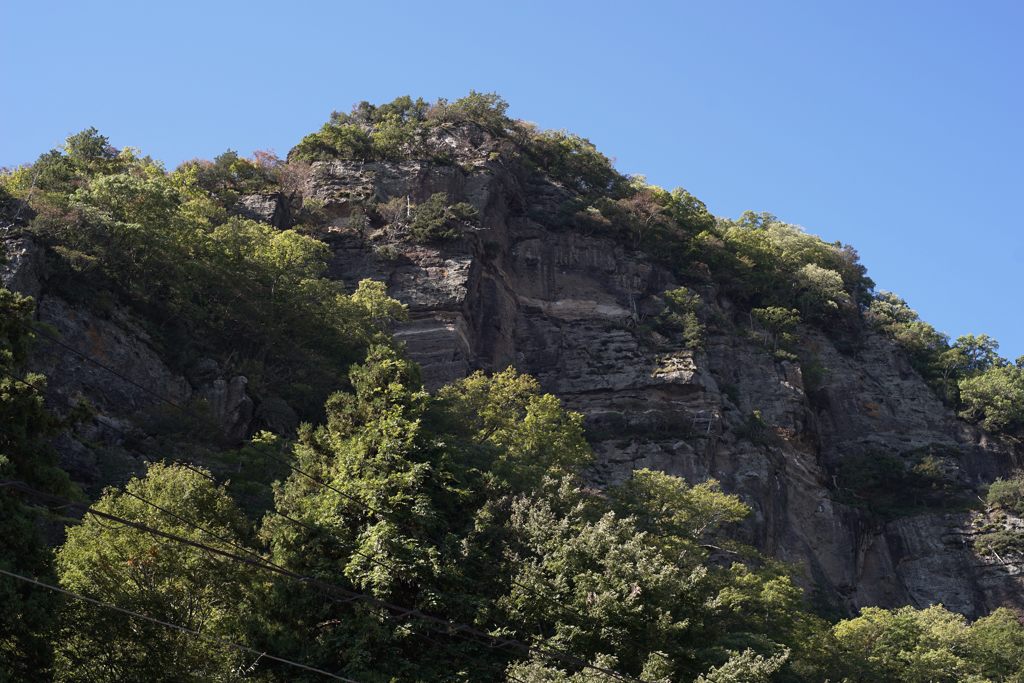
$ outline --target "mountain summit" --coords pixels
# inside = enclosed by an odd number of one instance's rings
[[[239,545],[296,575],[369,597],[340,606],[295,586],[215,563],[195,548],[167,561],[160,545],[89,521],[71,529],[52,570],[42,557],[27,572],[53,571],[63,587],[111,603],[138,566],[151,567],[164,584],[131,588],[133,609],[176,622],[191,619],[177,609],[196,586],[235,602],[197,608],[216,636],[362,680],[736,680],[909,679],[928,662],[885,661],[860,636],[903,619],[950,667],[948,680],[1009,680],[1014,662],[993,664],[966,645],[993,629],[1024,640],[1008,609],[1024,611],[1024,359],[1008,362],[985,334],[951,341],[922,320],[898,296],[877,290],[852,246],[826,242],[765,212],[721,219],[684,189],[667,190],[621,174],[587,139],[509,119],[499,96],[474,93],[455,102],[402,99],[336,114],[281,159],[268,153],[187,162],[171,173],[132,149],[116,150],[94,129],[1,178],[6,259],[0,268],[7,293],[5,370],[36,388],[50,415],[12,441],[11,478],[72,499],[79,489],[101,509],[210,544]],[[105,669],[93,667],[100,643],[74,632],[54,654],[58,681],[79,665],[94,681],[167,669],[208,679],[239,664],[232,656],[185,650],[159,666],[138,651]],[[141,507],[128,495],[188,506],[223,538]],[[459,630],[428,628],[407,613],[394,622],[395,604],[479,631],[476,645],[453,645]],[[929,639],[937,619],[961,629],[957,646]],[[251,669],[268,680],[289,680],[281,662]],[[12,645],[25,670],[48,659]],[[524,643],[496,652],[486,636]],[[49,626],[8,642],[38,642]],[[51,476],[29,454],[47,451]],[[28,521],[48,543],[57,532]]]

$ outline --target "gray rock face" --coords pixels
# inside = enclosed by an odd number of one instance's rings
[[[44,295],[38,301],[37,316],[41,322],[51,327],[53,331],[38,339],[32,369],[47,374],[50,398],[57,399],[57,405],[72,407],[81,397],[102,413],[119,414],[132,414],[161,404],[160,396],[180,405],[190,397],[191,390],[187,381],[169,370],[149,342],[148,335],[126,315],[116,311],[110,319],[101,318],[82,307],[72,306],[60,298]],[[84,356],[95,360],[90,363]]]
[[[280,229],[285,229],[291,225],[291,215],[288,201],[284,195],[277,193],[263,193],[259,194],[248,195],[241,197],[235,209],[238,214],[244,217],[269,224]]]
[[[571,228],[558,218],[570,193],[505,161],[481,131],[448,131],[435,142],[450,148],[458,164],[333,161],[313,163],[302,196],[323,209],[322,238],[334,251],[328,274],[352,287],[364,277],[385,281],[392,296],[410,305],[410,319],[395,330],[432,389],[479,369],[495,371],[511,366],[537,376],[543,387],[583,414],[597,461],[589,476],[597,485],[623,481],[638,467],[656,468],[697,482],[712,477],[745,500],[753,512],[739,532],[745,541],[804,569],[804,581],[822,601],[848,611],[864,605],[942,604],[975,617],[1003,604],[1024,608],[1024,561],[976,555],[973,539],[980,512],[925,512],[884,523],[843,502],[833,474],[845,459],[879,453],[901,454],[921,450],[940,452],[968,490],[1024,464],[1022,450],[967,426],[939,402],[892,342],[868,331],[856,352],[842,351],[817,330],[802,329],[803,344],[821,370],[778,358],[733,321],[732,304],[709,285],[700,290],[710,333],[700,351],[647,331],[646,321],[663,309],[662,293],[679,285],[672,274],[646,255],[603,237]],[[61,411],[86,398],[98,412],[92,426],[58,445],[67,468],[83,481],[113,481],[112,462],[124,473],[137,468],[146,448],[126,440],[164,412],[157,394],[184,405],[202,399],[227,441],[237,440],[264,426],[288,434],[298,422],[293,410],[279,399],[252,400],[244,376],[229,377],[212,359],[200,359],[182,374],[170,369],[137,321],[120,309],[100,316],[41,289],[41,256],[30,242],[11,242],[0,270],[4,285],[38,296],[38,316],[65,346],[41,339],[31,368],[49,376],[48,400]],[[478,223],[454,240],[417,245],[389,231],[354,225],[351,212],[365,203],[401,198],[413,204],[440,192],[476,207]],[[246,216],[284,227],[280,196],[255,195],[242,199]],[[68,350],[73,348],[117,371],[119,378]],[[104,460],[86,442],[121,450]]]
[[[287,402],[277,397],[271,396],[261,400],[254,416],[258,428],[263,428],[282,435],[293,435],[299,425],[299,417]]]
[[[238,442],[247,436],[255,410],[253,401],[246,392],[247,378],[243,376],[235,376],[229,380],[215,379],[197,392],[198,396],[207,401],[210,411],[221,428],[225,439],[230,442]]]
[[[480,213],[480,229],[453,241],[418,246],[380,234],[361,235],[337,218],[324,232],[335,253],[331,274],[352,286],[364,276],[385,281],[392,296],[410,305],[410,320],[395,332],[422,367],[427,384],[433,388],[477,369],[496,371],[511,365],[538,378],[544,388],[584,415],[598,463],[590,475],[597,484],[622,481],[637,467],[655,468],[697,481],[714,476],[751,506],[753,513],[741,533],[761,550],[805,568],[804,581],[822,600],[846,611],[865,605],[925,605],[938,602],[969,615],[981,615],[1002,604],[1024,607],[1024,582],[1019,575],[974,554],[970,540],[971,522],[979,513],[924,513],[883,524],[837,501],[833,471],[844,458],[875,452],[902,453],[921,448],[940,448],[958,453],[954,466],[965,486],[987,482],[1021,464],[1022,453],[960,422],[934,395],[890,341],[870,332],[854,356],[842,353],[818,331],[805,329],[803,335],[824,373],[809,397],[799,362],[777,361],[771,351],[724,322],[697,353],[653,340],[641,330],[643,320],[661,309],[660,293],[677,286],[671,274],[644,255],[597,236],[585,235],[551,222],[566,194],[558,186],[523,177],[497,163],[481,159],[460,168],[419,163],[399,165],[335,162],[314,164],[307,191],[340,218],[362,202],[408,195],[414,201],[444,190],[453,201],[470,201]],[[709,287],[700,293],[707,306],[706,316],[727,321],[730,304]],[[766,438],[752,438],[747,427],[755,410],[765,423]]]
[[[187,378],[173,371],[166,364],[141,326],[126,311],[116,308],[106,317],[52,295],[44,294],[38,300],[36,315],[42,327],[28,369],[47,375],[46,397],[48,405],[59,414],[65,414],[82,402],[90,407],[94,419],[61,436],[55,444],[63,466],[76,480],[90,488],[120,482],[142,471],[142,462],[161,453],[151,452],[148,437],[157,432],[205,427],[210,419],[221,443],[234,444],[250,435],[257,406],[246,390],[246,377],[223,378],[216,362],[203,358],[190,369]]]
[[[16,237],[3,241],[3,252],[0,256],[0,284],[5,288],[28,296],[37,297],[42,289],[40,280],[43,262],[41,250],[29,237]]]

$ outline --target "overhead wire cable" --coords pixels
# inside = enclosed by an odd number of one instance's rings
[[[348,678],[308,665],[278,656],[237,643],[204,633],[198,630],[153,617],[110,603],[83,595],[61,587],[0,568],[0,574],[40,587],[98,606],[153,623],[228,647],[287,665],[349,683],[360,683],[354,679]]]
[[[44,338],[131,385],[186,414],[185,407],[127,376],[106,364],[64,342],[47,331],[37,326],[35,330]],[[294,472],[340,495],[376,515],[384,514],[363,501],[308,473],[283,459],[267,453],[260,454],[284,465]],[[573,607],[565,604],[551,597],[540,594],[535,589],[512,578],[512,584],[538,598],[553,604],[581,619],[590,619]],[[585,668],[591,668],[624,680],[638,680],[601,667],[585,664]],[[204,259],[204,265],[222,274],[234,276],[222,268],[215,266]],[[380,563],[379,559],[370,557],[353,550],[371,562]],[[252,301],[247,299],[238,288],[235,293],[251,305]],[[440,543],[444,542],[438,539],[430,539]],[[395,568],[381,565],[393,571]]]
[[[528,649],[533,649],[549,657],[570,662],[577,666],[592,669],[625,681],[637,681],[643,683],[642,679],[634,678],[604,667],[589,663],[556,648],[531,646],[514,639],[501,639],[505,645],[515,644]],[[43,336],[53,340],[63,348],[100,368],[109,372],[180,411],[184,412],[184,407],[172,400],[145,386],[127,378],[115,370],[73,347],[54,338],[46,332],[42,332]],[[335,492],[377,516],[383,513],[353,496],[342,491],[283,459],[267,453],[261,454],[284,465],[294,472],[325,488]],[[534,592],[528,587],[513,579],[512,583],[538,597],[569,611],[576,612],[576,610],[550,598],[546,598]],[[464,627],[474,630],[488,638],[495,637],[468,625],[457,626],[456,631],[462,631]],[[380,560],[352,550],[372,562],[380,563]],[[442,623],[447,623],[442,618],[430,616]],[[38,391],[35,386],[24,382]],[[393,567],[383,566],[393,571]]]
[[[417,608],[410,608],[362,593],[281,567],[212,546],[132,520],[127,519],[63,497],[39,491],[21,481],[0,481],[0,485],[45,500],[83,509],[85,513],[124,525],[152,535],[212,553],[228,559],[317,586],[392,612],[399,617],[409,616],[446,628],[443,632],[451,635],[458,634],[492,642],[498,645],[514,647],[527,654],[534,650],[546,657],[597,671],[616,678],[635,682],[640,680],[600,666],[588,663],[574,656],[533,646],[513,638],[496,636],[471,625],[444,619],[424,612]]]

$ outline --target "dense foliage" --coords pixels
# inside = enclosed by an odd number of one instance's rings
[[[34,337],[30,323],[34,305],[30,299],[0,288],[0,479],[21,481],[52,494],[74,496],[75,492],[65,473],[56,466],[56,457],[48,443],[61,424],[44,409],[42,395],[46,378],[36,373],[27,373],[24,366]],[[50,665],[49,639],[55,602],[52,595],[34,590],[7,577],[0,578],[0,680],[28,680],[36,672],[46,673]],[[52,577],[52,564],[46,541],[47,519],[36,509],[13,496],[0,494],[0,569],[42,578]]]
[[[346,295],[341,282],[323,278],[329,258],[328,246],[308,236],[231,215],[238,194],[266,186],[274,176],[268,168],[227,153],[211,163],[188,162],[171,174],[129,149],[117,152],[93,129],[70,138],[65,150],[45,154],[31,167],[20,168],[2,180],[19,195],[33,190],[32,206],[37,214],[29,229],[51,249],[56,279],[64,281],[64,295],[93,307],[108,307],[120,301],[143,311],[166,355],[184,367],[191,359],[211,354],[248,377],[250,390],[261,396],[282,396],[307,417],[315,416],[349,363],[359,359],[370,344],[384,340],[379,331],[393,319],[404,316],[401,305],[389,301],[379,283],[362,283],[354,295]]]
[[[288,156],[292,159],[310,161],[339,159],[396,161],[409,157],[442,161],[449,159],[449,153],[436,138],[438,133],[449,127],[471,125],[495,135],[502,135],[514,124],[506,115],[508,104],[498,95],[472,92],[468,96],[450,103],[442,98],[431,105],[419,98],[401,97],[387,104],[377,106],[364,101],[354,107],[351,113],[334,112],[330,120],[318,132],[305,136]]]
[[[1021,520],[1024,516],[1024,472],[1018,471],[1015,475],[1005,479],[996,479],[989,487],[985,497],[986,508],[985,515],[974,522],[976,534],[973,540],[976,548],[980,553],[991,556],[1001,563],[1007,560],[1016,561],[1024,557],[1024,524]]]
[[[728,529],[748,513],[745,505],[710,481],[692,486],[675,477],[645,469],[599,496],[577,477],[590,458],[578,415],[564,411],[554,397],[539,393],[535,380],[509,370],[489,377],[477,373],[430,396],[419,385],[416,367],[383,345],[350,372],[353,392],[332,395],[323,426],[304,429],[294,449],[293,470],[277,489],[276,501],[258,529],[249,526],[224,487],[214,485],[203,470],[153,465],[146,476],[105,494],[95,509],[201,544],[196,547],[91,515],[71,530],[56,563],[64,588],[199,631],[199,638],[72,600],[65,601],[56,646],[57,680],[317,680],[280,663],[247,660],[214,639],[229,640],[362,681],[447,680],[606,681],[610,670],[646,681],[714,681],[787,680],[1013,681],[1024,675],[1024,627],[1004,609],[972,624],[940,607],[889,611],[873,608],[833,626],[812,615],[785,571],[728,539]],[[476,629],[474,638],[421,617],[424,613]],[[204,546],[255,559],[251,564],[216,555]],[[495,649],[486,634],[525,644]]]
[[[467,226],[472,224],[477,215],[476,210],[466,202],[450,204],[446,193],[435,193],[409,211],[408,228],[410,235],[414,241],[425,242],[436,240],[452,239],[458,237]]]
[[[931,448],[913,450],[903,453],[873,452],[845,456],[837,468],[835,479],[839,499],[846,503],[869,511],[881,519],[888,519],[915,513],[928,508],[949,510],[961,507],[970,507],[971,503],[967,489],[957,480],[956,449]]]
[[[61,585],[78,593],[199,632],[207,638],[203,638],[72,599],[63,606],[56,642],[56,681],[200,681],[225,680],[244,663],[239,652],[222,646],[212,639],[243,641],[260,583],[253,569],[177,542],[88,514],[80,525],[71,528],[56,558]],[[123,491],[109,490],[93,508],[185,538],[232,551],[246,534],[242,517],[229,495],[201,472],[153,464],[145,478],[132,480]]]
[[[681,342],[684,347],[695,348],[702,344],[705,332],[704,327],[700,322],[697,312],[701,302],[699,295],[685,287],[681,287],[664,292],[665,308],[655,319],[655,327],[664,334]]]
[[[917,314],[902,299],[888,292],[881,292],[870,304],[866,314],[869,321],[906,349],[914,366],[947,403],[958,409],[961,417],[979,424],[987,430],[1012,434],[1024,434],[1024,356],[1013,363],[998,354],[999,343],[987,335],[963,335],[951,345],[947,336],[938,332],[930,325],[920,320]]]
[[[72,521],[55,555],[47,546],[60,530],[42,507],[0,490],[0,568],[58,583],[67,591],[183,627],[185,632],[0,577],[0,680],[137,681],[319,680],[319,675],[264,656],[244,654],[228,642],[361,681],[447,681],[606,682],[624,676],[645,681],[1024,681],[1024,626],[1004,609],[971,624],[943,608],[864,609],[857,617],[831,623],[812,612],[789,569],[732,540],[750,509],[712,480],[695,483],[648,469],[598,492],[583,477],[592,460],[581,415],[567,411],[532,378],[513,371],[473,375],[431,393],[386,330],[406,312],[377,282],[343,283],[326,277],[331,252],[312,229],[282,229],[239,217],[239,200],[254,193],[292,199],[311,163],[333,160],[458,164],[463,138],[485,151],[473,164],[517,162],[561,204],[546,216],[523,213],[541,225],[613,237],[616,249],[646,251],[675,278],[645,312],[635,305],[631,318],[644,341],[699,350],[714,332],[741,330],[784,361],[802,363],[807,391],[825,371],[815,365],[806,337],[813,328],[843,341],[852,353],[868,325],[897,341],[920,374],[966,419],[1010,435],[1024,432],[1024,358],[1010,364],[986,335],[947,340],[892,294],[877,293],[852,247],[822,240],[765,213],[720,220],[683,188],[669,191],[623,175],[588,140],[511,120],[500,96],[475,92],[454,102],[401,98],[380,106],[364,102],[305,137],[283,161],[265,153],[186,162],[172,173],[132,149],[116,150],[92,128],[32,164],[0,176],[0,203],[28,199],[29,231],[48,248],[50,287],[100,316],[127,307],[148,323],[154,345],[182,371],[202,356],[247,376],[254,396],[294,407],[306,421],[294,436],[259,432],[240,445],[201,454],[211,469],[157,463],[123,487],[104,490],[92,513]],[[24,373],[32,332],[32,301],[0,289],[0,475],[65,498],[77,495],[46,445],[64,424],[42,407],[43,376]],[[838,500],[884,519],[960,501],[952,454],[926,450],[847,457],[834,472]],[[362,235],[371,228],[434,246],[477,227],[478,209],[442,191],[425,196],[372,197],[344,218]],[[996,481],[987,492],[991,520],[977,541],[983,553],[1024,552],[1014,519],[1024,513],[1024,485],[1019,477]],[[772,431],[755,409],[738,437],[768,446]],[[313,225],[329,220],[310,199],[297,215]],[[232,475],[218,483],[210,470]]]
[[[1016,616],[1008,610],[1000,609],[970,625],[963,617],[937,606],[922,610],[907,607],[895,610],[865,608],[857,618],[840,622],[832,630],[839,645],[840,662],[837,667],[846,681],[904,681],[910,683],[950,683],[966,681],[1024,681],[1024,630]]]

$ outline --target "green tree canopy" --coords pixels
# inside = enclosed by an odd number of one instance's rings
[[[77,495],[66,474],[57,467],[57,458],[49,442],[61,425],[45,408],[43,398],[47,380],[42,374],[25,372],[25,365],[33,340],[32,321],[35,305],[32,299],[0,287],[0,479],[20,481],[48,493],[65,496]],[[27,680],[36,675],[46,675],[50,668],[52,615],[55,607],[55,597],[7,577],[0,577],[0,602],[5,606],[0,612],[0,680]],[[47,519],[34,507],[19,499],[10,490],[0,489],[0,569],[48,580],[53,576],[51,557],[45,537]]]
[[[259,576],[245,565],[149,533],[87,514],[80,525],[70,528],[56,559],[61,585],[71,591],[197,631],[210,637],[237,642],[245,641],[246,622],[255,609],[251,597],[259,591]],[[63,607],[56,657],[56,681],[225,681],[241,678],[234,673],[243,662],[238,652],[208,640],[71,599]],[[206,474],[181,467],[151,464],[145,477],[128,482],[123,493],[110,488],[93,508],[176,535],[235,553],[246,535],[244,520],[225,488],[214,485]]]

